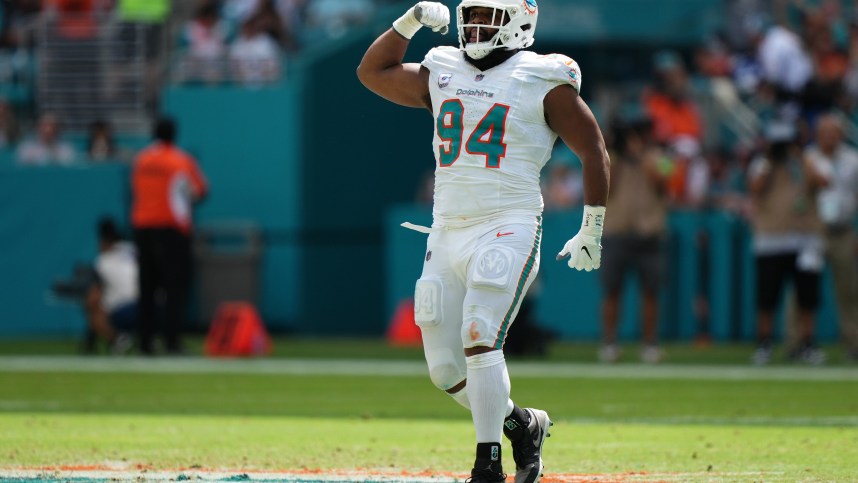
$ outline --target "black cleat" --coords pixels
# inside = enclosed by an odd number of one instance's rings
[[[466,483],[492,483],[505,482],[507,475],[501,472],[497,472],[487,468],[482,470],[474,469],[471,472],[471,477],[465,480]]]
[[[549,428],[553,425],[546,412],[538,409],[526,408],[530,416],[530,421],[528,425],[528,435],[520,440],[511,442],[513,456],[516,466],[515,483],[537,483],[542,476],[543,468],[541,453],[545,438],[549,436]]]

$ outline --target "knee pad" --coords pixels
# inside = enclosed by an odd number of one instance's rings
[[[464,308],[462,330],[461,334],[463,346],[465,348],[480,346],[494,346],[497,336],[497,328],[492,322],[494,314],[491,307],[482,305],[469,305]]]
[[[505,290],[509,287],[513,277],[513,269],[515,265],[515,253],[509,248],[502,246],[493,246],[484,249],[476,254],[469,279],[469,287],[474,288],[486,288],[498,290]]]
[[[415,284],[414,307],[415,323],[422,328],[440,325],[442,321],[442,314],[443,286],[440,280],[433,278],[421,278]]]
[[[457,362],[454,354],[451,349],[442,348],[426,352],[426,357],[430,378],[433,384],[438,388],[445,391],[455,386],[467,378],[464,371]]]

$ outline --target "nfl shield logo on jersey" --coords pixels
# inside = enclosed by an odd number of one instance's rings
[[[443,73],[439,75],[438,84],[439,88],[444,88],[448,86],[452,77],[452,73]]]

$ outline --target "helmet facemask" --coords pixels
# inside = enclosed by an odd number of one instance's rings
[[[471,59],[478,60],[483,58],[497,48],[512,50],[529,47],[533,42],[533,36],[537,20],[536,2],[531,0],[463,0],[457,9],[458,30],[460,47]],[[470,17],[471,9],[477,7],[489,9],[493,12],[483,16],[482,22],[475,22]],[[472,29],[476,29],[476,38],[471,42]],[[495,30],[494,34],[486,31],[490,29]]]

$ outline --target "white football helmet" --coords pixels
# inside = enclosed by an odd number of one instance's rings
[[[533,44],[538,12],[537,0],[463,0],[457,8],[459,47],[472,59],[482,59],[495,49],[500,47],[510,50],[519,49],[528,47]],[[488,25],[465,23],[468,21],[467,10],[473,7],[482,7],[495,9],[492,19],[500,18],[505,12],[508,20],[504,25],[492,27],[499,30],[491,39],[483,40],[478,38],[478,42],[468,43],[465,34],[465,28],[474,27],[487,27]]]

